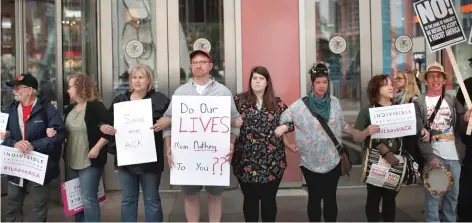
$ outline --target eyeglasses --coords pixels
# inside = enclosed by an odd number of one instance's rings
[[[400,77],[396,77],[395,79],[396,81],[400,81],[404,79],[405,79],[407,78]]]
[[[191,64],[194,65],[200,65],[201,66],[205,65],[211,61],[192,61]]]
[[[14,91],[18,91],[25,88],[29,88],[26,86],[15,86],[14,89]]]

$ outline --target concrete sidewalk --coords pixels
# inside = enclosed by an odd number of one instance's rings
[[[306,191],[302,189],[280,189],[277,197],[278,207],[277,222],[307,222],[306,208],[308,199]],[[353,222],[366,221],[364,206],[366,199],[366,191],[365,187],[359,186],[348,187],[340,187],[338,190],[338,221],[349,222]],[[424,199],[422,187],[416,186],[409,186],[403,188],[397,197],[397,208],[396,221],[400,222],[423,221],[423,203]],[[174,222],[185,222],[184,205],[183,193],[177,192],[161,192],[161,197],[165,221]],[[240,190],[227,190],[224,194],[223,217],[222,221],[227,222],[241,222],[245,220],[242,211],[243,198]],[[121,192],[108,192],[108,199],[103,205],[101,211],[102,221],[107,222],[120,222],[120,208]],[[54,222],[61,221],[66,221],[73,222],[74,218],[66,218],[63,211],[62,207],[56,203],[51,202],[49,212],[48,221]],[[201,195],[201,221],[208,221],[206,192],[202,192]],[[140,199],[138,215],[138,221],[145,221],[144,216],[144,209],[142,199]],[[28,221],[31,210],[31,204],[27,199],[25,203],[25,221]],[[6,196],[2,196],[2,222],[6,205]]]

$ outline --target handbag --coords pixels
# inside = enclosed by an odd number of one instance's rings
[[[311,113],[318,121],[330,138],[335,146],[338,152],[340,157],[341,167],[341,176],[348,175],[349,177],[349,173],[352,168],[352,165],[350,161],[348,152],[341,146],[328,125],[325,119],[318,114],[311,110],[308,104],[308,97],[303,97],[302,100],[305,104],[305,105]]]

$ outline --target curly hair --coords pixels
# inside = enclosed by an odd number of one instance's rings
[[[76,88],[76,93],[78,96],[86,101],[101,100],[100,96],[99,96],[98,92],[90,78],[88,76],[80,74],[75,74],[68,77],[69,81],[73,79],[74,79],[74,85]]]
[[[390,76],[385,74],[379,74],[381,75],[376,75],[372,77],[368,83],[367,90],[368,98],[371,105],[375,105],[379,100],[380,92],[380,88],[388,84],[388,80],[390,79],[391,80]]]

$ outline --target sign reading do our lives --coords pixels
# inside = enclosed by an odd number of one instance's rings
[[[229,186],[230,182],[230,160],[226,157],[230,150],[230,140],[231,108],[232,98],[229,96],[173,96],[172,101],[172,131],[171,144],[172,158],[174,165],[171,169],[170,180],[170,185],[200,185],[223,186]]]
[[[429,45],[431,51],[434,52],[449,47],[467,40],[463,29],[460,22],[457,17],[456,12],[452,0],[421,0],[414,3],[414,8],[417,15],[425,37]]]

